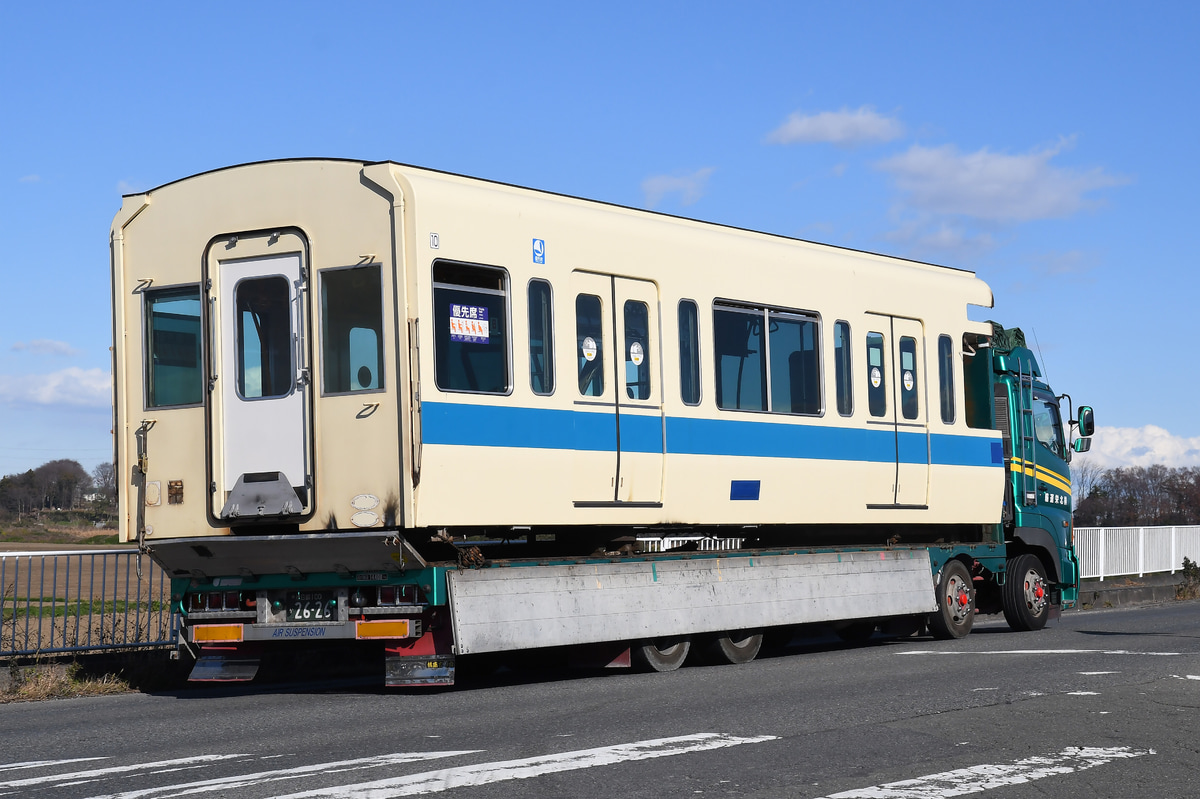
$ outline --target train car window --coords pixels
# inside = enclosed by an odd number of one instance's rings
[[[821,410],[818,327],[816,319],[796,314],[768,311],[769,332],[768,343],[770,370],[770,410],[776,413],[819,414]]]
[[[604,392],[604,344],[602,336],[602,306],[600,298],[594,295],[579,294],[576,303],[578,382],[580,395],[586,396],[602,396]]]
[[[875,332],[869,332],[866,337],[867,355],[869,413],[875,417],[883,417],[887,415],[887,396],[886,391],[887,371],[885,367],[884,346],[884,338],[882,334]]]
[[[624,305],[625,349],[625,379],[627,396],[632,399],[645,400],[651,397],[649,322],[648,306],[642,302],[628,299]]]
[[[508,279],[503,269],[439,261],[434,263],[434,345],[436,382],[439,389],[478,393],[507,394],[511,387],[510,352],[508,342]]]
[[[952,424],[955,419],[953,364],[953,349],[951,337],[943,334],[939,336],[938,345],[939,378],[941,419],[945,424]]]
[[[767,374],[763,335],[764,313],[761,309],[747,309],[717,305],[714,309],[714,329],[716,400],[718,408],[729,409],[767,411]]]
[[[844,321],[837,321],[834,326],[834,348],[836,399],[838,413],[843,416],[850,416],[853,412],[851,344],[850,325]]]
[[[146,407],[162,407],[196,405],[203,403],[203,387],[201,315],[202,306],[199,285],[145,292]]]
[[[682,300],[679,304],[680,385],[682,402],[689,405],[698,405],[701,397],[700,380],[700,364],[697,304],[691,300]]]
[[[536,279],[529,282],[528,290],[529,312],[530,380],[533,393],[541,395],[548,395],[553,393],[555,385],[554,376],[552,294],[550,284],[544,280]]]
[[[357,392],[384,388],[383,356],[381,267],[377,264],[359,267],[321,271],[321,315],[323,389],[326,394]]]
[[[990,361],[986,354],[987,338],[978,334],[966,333],[962,339],[962,363],[964,398],[964,417],[968,427],[978,429],[993,429],[993,400]]]
[[[914,338],[908,337],[901,337],[900,341],[901,393],[901,408],[904,419],[916,420],[919,414],[918,401],[919,386],[916,359],[916,342]]]
[[[291,320],[290,284],[281,274],[241,280],[235,288],[234,296],[236,319],[237,392],[245,399],[280,397],[290,394],[294,384],[294,341]]]

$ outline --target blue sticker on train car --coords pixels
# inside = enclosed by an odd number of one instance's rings
[[[991,447],[991,458],[993,464],[1003,464],[1003,442],[992,442]]]
[[[545,244],[544,240],[534,238],[532,245],[533,262],[536,264],[545,264]]]
[[[759,500],[760,494],[760,480],[733,480],[731,483],[730,500],[746,500],[755,501]]]

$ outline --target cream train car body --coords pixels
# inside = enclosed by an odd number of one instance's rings
[[[246,532],[320,534],[378,529],[417,531],[588,528],[814,526],[836,531],[911,529],[916,540],[950,524],[981,541],[999,535],[1005,474],[1000,432],[967,427],[961,369],[964,334],[990,335],[991,326],[968,320],[967,305],[992,306],[990,288],[968,272],[725,227],[385,162],[298,160],[249,164],[208,172],[126,198],[112,228],[117,460],[121,468],[122,538],[145,542]]]

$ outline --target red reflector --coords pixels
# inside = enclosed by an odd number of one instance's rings
[[[392,605],[396,604],[396,588],[393,586],[385,586],[379,588],[379,604],[384,605]]]
[[[205,595],[208,610],[222,610],[222,595],[218,592],[212,592]]]
[[[240,596],[238,591],[234,591],[224,593],[225,610],[235,610],[239,609],[239,600]]]

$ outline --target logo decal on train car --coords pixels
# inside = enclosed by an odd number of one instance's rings
[[[532,250],[533,262],[536,264],[545,264],[545,244],[544,240],[534,238],[532,242]]]
[[[881,381],[881,370],[877,367],[872,367],[870,375],[871,383],[874,388],[879,388]]]
[[[488,312],[487,307],[466,305],[451,303],[450,308],[450,340],[454,342],[487,344],[490,339]]]
[[[589,362],[595,359],[597,352],[597,346],[595,341],[592,337],[588,336],[583,339],[581,347],[584,358]]]

